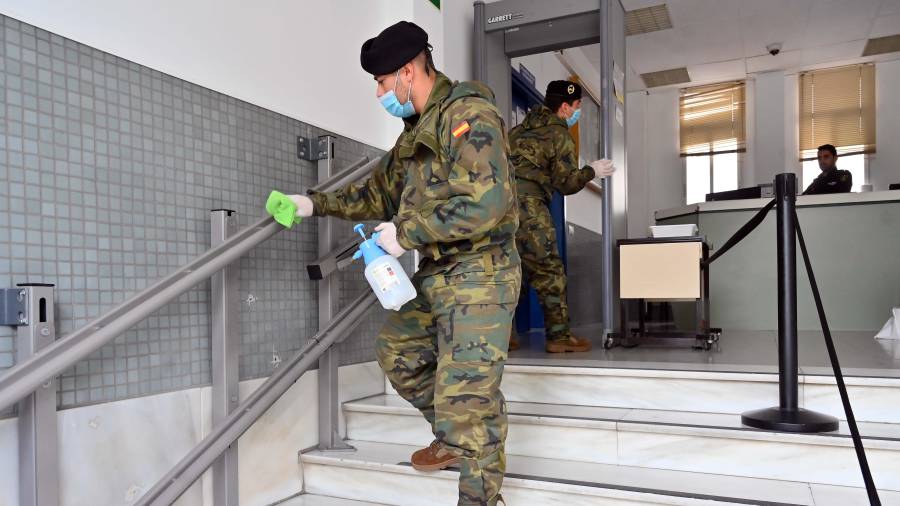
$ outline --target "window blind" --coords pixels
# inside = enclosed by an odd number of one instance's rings
[[[831,143],[843,155],[875,152],[876,135],[875,126],[875,68],[873,64],[854,65],[800,73],[799,93],[800,111],[799,129],[800,145],[800,159],[815,159],[817,146]]]
[[[729,82],[712,85],[682,89],[679,103],[680,111],[680,156],[704,155],[746,151],[745,120],[745,82]]]

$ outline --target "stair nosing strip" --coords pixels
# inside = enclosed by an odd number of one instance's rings
[[[708,494],[700,494],[642,487],[637,487],[599,482],[591,482],[517,473],[505,473],[504,477],[531,481],[578,486],[595,489],[618,490],[618,491],[702,500],[707,500],[761,506],[810,506],[796,503],[791,503],[764,501]],[[411,462],[401,462],[394,465],[412,469]],[[452,468],[443,470],[451,473],[458,474],[458,470]],[[696,473],[716,476],[733,477],[725,475],[714,475],[710,473]],[[802,482],[795,482],[802,485]]]
[[[835,441],[852,441],[851,434],[823,433],[794,433],[764,430],[748,427],[734,427],[671,422],[636,420],[626,420],[619,418],[598,418],[562,415],[509,411],[507,415],[521,417],[566,420],[616,424],[616,431],[619,423],[635,427],[644,426],[704,429],[734,433],[755,434],[766,436],[771,435],[772,439],[784,436],[802,438],[831,438]],[[372,413],[405,416],[413,416],[418,415],[419,411],[412,407],[362,406],[356,406],[351,402],[344,405],[352,412],[361,413]],[[884,436],[871,436],[863,435],[862,439],[866,441],[879,442],[900,442],[900,437],[895,438]],[[823,442],[810,440],[809,444],[823,444]],[[725,436],[724,432],[721,436]]]
[[[788,503],[756,500],[708,494],[699,494],[669,490],[648,488],[597,482],[591,482],[517,473],[505,473],[506,478],[517,479],[534,482],[551,483],[584,487],[590,489],[607,490],[691,499],[704,500],[763,506],[810,506],[810,504]],[[410,462],[387,463],[362,460],[351,460],[323,455],[310,455],[306,454],[303,458],[308,460],[310,464],[317,464],[327,466],[335,465],[357,469],[376,472],[380,471],[411,476],[439,476],[450,480],[452,475],[458,475],[459,470],[451,468],[424,475],[414,470]],[[693,473],[711,476],[720,476],[724,478],[742,478],[726,475],[718,475],[711,473]],[[751,478],[763,481],[779,481],[762,478]],[[809,484],[802,482],[792,482],[801,486]]]
[[[748,381],[764,383],[778,382],[778,372],[717,371],[697,370],[688,370],[673,368],[658,368],[654,369],[640,368],[606,367],[589,367],[574,365],[554,365],[520,364],[507,363],[505,372],[512,374],[530,374],[551,375],[555,374],[572,375],[582,374],[597,377],[622,376],[657,379],[662,378],[707,380],[713,378],[726,381]],[[674,376],[670,373],[680,373],[679,376]]]
[[[754,500],[704,494],[697,494],[659,489],[644,488],[595,482],[584,482],[577,480],[569,480],[558,478],[542,477],[513,473],[507,473],[505,477],[572,485],[595,488],[618,490],[630,492],[650,494],[701,500],[709,500],[714,501],[763,506],[808,506],[795,503],[786,503]]]
[[[554,374],[573,375],[582,374],[590,376],[622,376],[644,378],[660,378],[706,380],[714,378],[723,381],[743,381],[761,383],[778,383],[778,371],[715,371],[695,369],[666,368],[614,367],[555,364],[547,365],[511,362],[507,364],[506,369],[509,373],[550,375]],[[872,375],[855,374],[844,376],[845,382],[850,386],[900,387],[900,377]],[[798,375],[798,379],[801,384],[836,385],[834,375],[824,374],[803,373]],[[682,373],[678,376],[674,376],[670,373]]]

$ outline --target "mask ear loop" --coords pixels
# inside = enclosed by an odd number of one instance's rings
[[[408,85],[407,103],[412,103],[410,102],[411,98],[411,80],[410,83]]]
[[[396,97],[396,93],[399,82],[399,75],[400,69],[398,69],[395,74],[395,86],[393,90]]]
[[[395,86],[394,91],[396,97],[396,91],[399,84],[399,73],[401,69],[400,70],[399,68],[395,74]],[[405,103],[410,103],[411,95],[411,81],[408,87],[407,102]]]

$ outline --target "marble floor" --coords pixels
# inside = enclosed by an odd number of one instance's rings
[[[595,348],[585,353],[549,354],[544,351],[543,331],[533,331],[519,336],[521,348],[510,353],[509,363],[519,365],[548,365],[557,366],[688,370],[773,373],[777,371],[777,333],[773,331],[725,331],[716,347],[708,351],[698,351],[686,346],[658,346],[644,345],[633,348],[618,347],[608,350],[602,349],[601,330],[599,326],[573,328],[575,334],[592,340]],[[873,332],[842,332],[833,332],[838,357],[845,375],[900,378],[900,340],[875,340]],[[799,363],[802,375],[833,375],[822,332],[802,330],[799,334]]]

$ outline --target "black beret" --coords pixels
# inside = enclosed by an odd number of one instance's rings
[[[546,95],[552,95],[562,97],[567,100],[574,100],[581,99],[582,95],[582,87],[577,83],[565,80],[556,80],[550,82],[547,87]]]
[[[401,21],[383,30],[378,36],[366,41],[361,48],[360,59],[362,68],[367,72],[375,76],[389,74],[394,72],[410,61],[428,46],[428,34],[420,27],[412,22]]]

